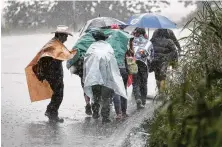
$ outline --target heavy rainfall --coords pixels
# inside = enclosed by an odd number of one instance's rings
[[[194,1],[87,1],[2,1],[1,14],[1,50],[2,56],[1,81],[1,136],[2,147],[114,147],[222,147],[222,99],[221,90],[222,84],[221,80],[222,76],[221,63],[222,45],[222,3],[218,1],[214,2]]]

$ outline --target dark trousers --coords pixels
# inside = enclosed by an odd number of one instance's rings
[[[133,84],[132,82],[133,88],[133,92],[136,100],[140,99],[144,105],[146,102],[147,91],[147,87],[148,71],[147,66],[143,63],[137,63],[138,67],[138,73],[134,75],[133,76]]]
[[[108,118],[110,113],[110,99],[113,95],[114,91],[111,89],[104,86],[98,85],[94,85],[93,87],[92,85],[92,90],[94,99],[94,103],[92,105],[92,109],[93,113],[97,113],[97,114],[99,113],[100,105],[100,101],[102,101],[101,105],[102,103],[101,116],[104,118]]]
[[[124,98],[124,97],[114,94],[113,100],[116,114],[120,114],[122,112],[124,114],[126,114],[127,106],[127,99]],[[126,69],[127,68],[120,68],[120,73],[122,77],[124,84],[126,90],[127,87],[128,73]]]
[[[154,61],[154,68],[155,78],[156,80],[161,81],[166,79],[166,75],[167,71],[168,63],[167,61],[163,62],[164,61]]]
[[[49,104],[46,111],[52,116],[58,116],[58,110],[62,102],[63,98],[64,85],[63,80],[63,75],[62,77],[54,78],[46,78],[46,79],[50,85],[51,88],[53,92],[50,103]]]
[[[155,75],[156,82],[158,89],[159,91],[160,89],[160,82],[166,79],[166,75],[168,66],[168,62],[167,61],[155,60],[152,64]]]
[[[89,104],[90,104],[90,98],[84,93],[84,97],[85,99],[86,105]],[[79,76],[81,80],[81,85],[83,89],[84,92],[84,86],[83,79],[83,74],[80,74]]]
[[[63,70],[62,61],[60,60],[54,59],[51,57],[42,57],[38,62],[33,68],[34,68],[33,70],[40,81],[47,80],[53,92],[52,95],[51,100],[47,108],[46,112],[49,114],[46,114],[52,117],[57,117],[58,115],[58,110],[62,102],[63,98],[64,83],[63,82]]]

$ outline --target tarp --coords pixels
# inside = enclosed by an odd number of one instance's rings
[[[109,35],[109,37],[106,41],[111,45],[114,50],[115,56],[118,64],[123,64],[124,62],[124,60],[125,54],[128,48],[129,40],[134,37],[133,36],[125,32],[120,30],[104,29],[100,29],[102,31],[103,31],[105,35]],[[94,42],[95,42],[94,38],[92,37],[92,33],[95,31],[100,30],[99,29],[93,29],[86,33],[82,36],[80,38],[73,47],[73,49],[77,49],[77,55],[75,56],[71,59],[67,61],[67,68],[69,69],[79,58],[84,56],[90,45]]]
[[[85,55],[84,62],[84,71],[83,76],[84,86],[84,90],[85,94],[91,98],[93,100],[92,86],[95,85],[102,85],[111,89],[113,89],[116,94],[125,97],[123,98],[127,98],[126,92],[122,78],[115,58],[113,49],[110,44],[105,41],[97,41],[90,46]]]
[[[55,59],[62,60],[67,60],[73,58],[74,54],[71,54],[69,50],[59,41],[55,39],[52,39],[40,50],[34,58],[27,66],[25,69],[26,78],[30,96],[31,102],[38,101],[51,98],[52,94],[52,90],[48,82],[45,79],[43,82],[39,81],[34,72],[33,71],[33,66],[36,65],[40,58],[47,56],[52,57]]]
[[[109,37],[106,41],[111,45],[114,50],[114,52],[118,65],[125,64],[124,60],[125,58],[125,54],[129,47],[129,40],[134,37],[133,36],[123,31],[119,30],[115,30],[107,29],[108,30],[104,30],[104,34],[109,35]]]

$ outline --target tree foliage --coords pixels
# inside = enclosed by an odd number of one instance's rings
[[[36,29],[44,27],[47,28],[54,28],[60,24],[68,25],[76,30],[82,27],[82,25],[88,20],[100,16],[113,17],[126,22],[128,18],[135,13],[141,13],[152,12],[152,9],[155,8],[160,12],[159,2],[169,6],[170,3],[165,1],[157,2],[159,1],[132,1],[134,2],[128,1],[6,1],[7,6],[4,10],[5,25],[12,31],[18,29]]]

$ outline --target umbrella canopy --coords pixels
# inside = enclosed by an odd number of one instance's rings
[[[137,27],[146,28],[176,28],[176,24],[170,20],[166,17],[161,15],[149,13],[144,13],[142,14],[138,14],[131,16],[127,23],[128,25]]]
[[[98,17],[87,21],[85,25],[81,30],[80,36],[83,32],[84,32],[92,28],[101,28],[111,26],[112,24],[116,24],[123,27],[126,26],[127,26],[127,24],[117,19],[110,17]]]

